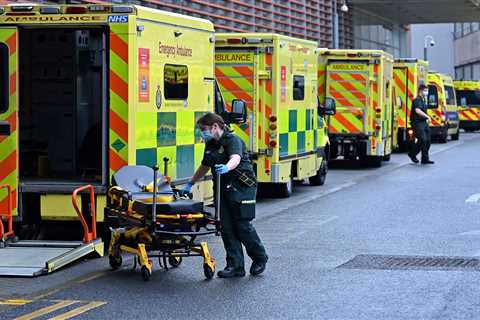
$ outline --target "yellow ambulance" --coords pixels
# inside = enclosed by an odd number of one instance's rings
[[[287,197],[292,193],[294,180],[303,180],[309,178],[312,184],[319,185],[324,183],[327,170],[326,154],[328,149],[328,144],[324,114],[333,110],[326,111],[323,107],[318,108],[316,95],[317,77],[316,43],[309,41],[274,34],[229,33],[216,35],[215,48],[215,73],[222,97],[226,99],[226,109],[230,111],[232,107],[231,100],[238,99],[245,101],[248,114],[246,124],[234,126],[234,130],[244,141],[254,162],[258,181],[274,188],[277,196]],[[221,115],[225,110],[217,110]]]
[[[395,102],[392,98],[393,76],[393,58],[390,54],[377,50],[319,50],[319,83],[318,94],[322,100],[328,97],[336,100],[336,114],[329,119],[329,134],[331,146],[330,157],[334,159],[341,157],[345,159],[358,159],[368,165],[377,167],[381,165],[383,160],[389,160],[396,143],[396,111]]]
[[[472,132],[480,129],[480,81],[454,81],[454,85],[456,94],[457,103],[459,111],[460,128],[468,132]]]
[[[436,72],[429,72],[428,77],[429,90],[428,97],[428,114],[431,118],[430,126],[432,139],[437,140],[442,143],[446,143],[449,135],[453,140],[458,140],[460,132],[458,106],[457,108],[454,86],[452,78],[448,75]]]
[[[187,181],[201,161],[204,147],[199,134],[195,130],[196,119],[214,109],[214,27],[210,21],[132,5],[57,5],[14,4],[0,7],[0,121],[4,135],[0,137],[0,184],[8,184],[13,188],[14,209],[17,220],[36,225],[41,220],[61,220],[76,219],[71,202],[71,194],[74,189],[87,183],[94,185],[97,196],[98,219],[102,222],[105,197],[113,173],[125,165],[158,165],[163,169],[164,159],[168,161],[168,173],[178,185]],[[201,183],[193,190],[197,198],[208,198],[206,183]],[[7,196],[5,190],[0,190],[0,210],[5,209]]]
[[[393,80],[393,87],[395,90],[398,101],[397,118],[399,130],[398,131],[398,146],[399,150],[404,151],[408,148],[408,143],[414,139],[410,123],[410,116],[412,104],[417,94],[418,88],[421,84],[427,85],[428,69],[428,62],[416,59],[395,59],[394,63]]]

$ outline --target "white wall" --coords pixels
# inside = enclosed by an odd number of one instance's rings
[[[435,46],[433,47],[428,46],[428,58],[430,65],[430,70],[446,73],[454,77],[454,44],[453,40],[454,24],[418,24],[411,26],[411,39],[412,57],[415,58],[423,59],[424,53],[424,38],[427,34],[433,36],[435,41]]]

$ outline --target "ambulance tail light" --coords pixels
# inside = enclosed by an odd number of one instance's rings
[[[381,130],[381,126],[378,125],[375,127],[376,131],[380,131]]]
[[[273,123],[271,125],[270,123],[269,129],[273,131],[277,129],[277,125]]]
[[[43,14],[60,14],[60,8],[58,7],[43,7],[41,8],[40,9],[40,13]]]
[[[230,38],[225,41],[229,44],[240,44],[242,43],[242,39],[238,38]]]
[[[80,7],[76,6],[74,7],[67,7],[65,11],[66,14],[82,14],[87,13],[87,8],[85,7]]]
[[[270,116],[269,121],[272,122],[276,122],[277,121],[277,117],[275,116]]]
[[[275,148],[277,146],[277,142],[275,140],[271,140],[269,143],[269,145],[271,148]]]

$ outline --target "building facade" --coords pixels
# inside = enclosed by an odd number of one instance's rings
[[[401,25],[382,17],[380,17],[371,12],[355,7],[354,6],[353,10],[354,43],[354,47],[364,49],[378,49],[383,50],[391,54],[395,57],[410,57],[409,26]]]
[[[455,78],[459,80],[480,80],[480,22],[475,22],[473,23],[456,23],[454,29],[454,54],[455,74]]]
[[[454,77],[454,49],[453,36],[454,26],[451,22],[447,24],[421,24],[411,25],[412,58],[424,59],[425,36],[427,38],[427,58],[429,62],[429,69],[431,70],[448,74]],[[434,38],[434,46],[430,46],[430,36]]]

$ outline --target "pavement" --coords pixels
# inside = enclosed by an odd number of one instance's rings
[[[396,154],[379,169],[357,167],[356,163],[337,163],[328,174],[326,185],[319,187],[298,184],[294,195],[288,199],[260,199],[257,208],[257,218],[254,223],[268,251],[270,257],[266,273],[259,277],[204,280],[201,259],[185,259],[179,268],[166,271],[156,269],[149,282],[144,282],[138,270],[132,271],[131,259],[127,259],[120,270],[111,272],[106,259],[86,259],[48,276],[30,279],[20,278],[0,278],[0,319],[112,319],[116,318],[159,319],[254,319],[479,319],[480,268],[463,267],[462,263],[451,263],[447,268],[437,257],[444,257],[444,261],[463,261],[480,264],[480,184],[480,134],[461,134],[461,140],[432,146],[431,157],[437,163],[432,166],[412,165],[405,154]],[[219,237],[209,237],[208,241],[219,269],[224,267],[224,253]]]

